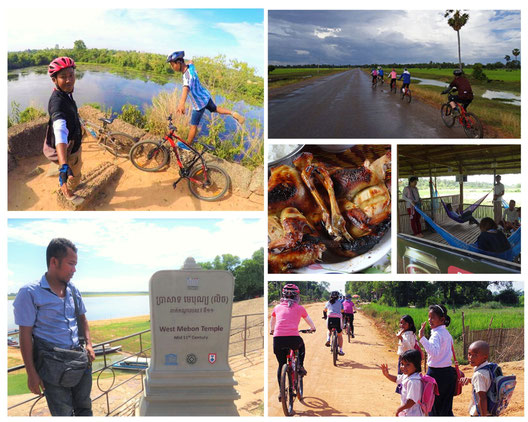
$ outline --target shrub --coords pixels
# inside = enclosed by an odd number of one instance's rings
[[[128,103],[122,106],[120,118],[124,121],[133,125],[140,128],[144,128],[147,123],[147,119],[140,110],[137,105],[132,105]]]
[[[41,109],[36,108],[32,107],[29,107],[20,113],[19,123],[23,123],[31,121],[36,119],[42,117],[46,116],[46,113]]]
[[[483,65],[480,63],[475,63],[473,66],[473,70],[472,74],[473,78],[477,79],[478,80],[488,80],[487,76],[486,75],[483,71]]]

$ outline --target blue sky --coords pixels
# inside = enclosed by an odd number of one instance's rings
[[[456,32],[447,25],[443,10],[270,10],[268,21],[268,36],[269,64],[356,64],[387,63],[450,62],[458,61],[457,42]],[[520,11],[478,10],[470,10],[468,23],[460,30],[462,61],[466,63],[503,61],[506,54],[512,56],[512,49],[521,47]],[[406,7],[401,2],[397,7]]]
[[[71,281],[83,291],[148,291],[148,281],[154,272],[164,269],[180,269],[186,257],[193,256],[198,262],[211,261],[216,255],[229,254],[237,255],[242,259],[251,257],[254,251],[264,246],[266,228],[262,219],[129,219],[118,215],[107,218],[91,219],[8,219],[8,292],[13,293],[25,284],[39,279],[46,271],[45,251],[49,241],[55,237],[67,237],[78,247],[78,270]]]
[[[8,51],[17,51],[27,49],[53,48],[57,44],[61,47],[72,48],[75,40],[83,40],[88,48],[104,48],[158,53],[166,55],[176,50],[184,50],[187,57],[226,55],[228,59],[234,59],[244,62],[257,69],[259,75],[265,74],[263,9],[70,9],[71,19],[60,19],[60,24],[53,24],[64,10],[50,8],[8,9],[7,27],[8,31]]]

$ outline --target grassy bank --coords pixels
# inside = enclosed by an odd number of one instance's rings
[[[459,308],[455,311],[448,306],[448,313],[451,318],[451,322],[449,330],[455,342],[455,349],[461,363],[466,363],[466,357],[462,358],[462,324],[461,313],[464,312],[465,326],[473,330],[488,329],[491,318],[493,318],[491,328],[516,328],[524,326],[524,310],[522,306],[516,307],[496,307],[495,303],[476,307],[465,307]],[[428,313],[428,308],[393,307],[374,303],[360,306],[367,315],[381,321],[385,326],[388,333],[396,333],[399,328],[399,321],[401,316],[407,314],[412,317],[418,330],[422,322],[427,321]],[[430,333],[430,329],[428,325],[426,327],[426,336],[429,337]]]
[[[489,83],[478,81],[470,77],[471,82],[475,97],[468,110],[477,115],[487,131],[485,136],[489,137],[510,138],[520,138],[521,107],[501,101],[482,98],[482,93],[486,90],[508,90],[520,94],[520,81],[494,81]],[[442,104],[447,102],[447,95],[441,95],[442,87],[413,83],[411,77],[411,88],[413,97],[431,105],[440,110]],[[444,82],[448,85],[452,79],[452,71],[445,69],[415,69],[409,68],[412,77],[432,79]],[[497,70],[487,72],[502,72],[506,74],[516,73]],[[364,72],[370,75],[370,70],[363,68]],[[443,124],[439,113],[438,118],[439,124]],[[402,69],[396,69],[400,76]],[[401,81],[396,84],[401,89]],[[517,78],[513,75],[506,75],[512,78]]]
[[[292,84],[306,80],[343,72],[351,69],[348,68],[277,68],[268,74],[268,87],[270,90],[276,88]]]

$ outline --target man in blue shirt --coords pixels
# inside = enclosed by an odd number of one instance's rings
[[[90,397],[92,381],[91,366],[87,368],[78,384],[71,388],[52,384],[41,378],[35,364],[34,341],[43,341],[55,347],[72,350],[81,350],[79,335],[84,336],[89,360],[94,361],[95,355],[92,345],[85,307],[80,293],[70,281],[74,274],[77,261],[77,249],[71,241],[62,238],[52,239],[48,246],[46,256],[48,270],[38,282],[29,283],[20,289],[13,304],[14,308],[15,322],[19,327],[19,339],[21,352],[28,378],[28,388],[32,393],[42,395],[41,387],[46,398],[50,412],[54,416],[92,416],[91,401]],[[79,321],[82,327],[80,333],[76,315],[74,296],[77,302]]]
[[[411,74],[405,67],[403,72],[398,79],[398,80],[402,80],[403,78],[402,92],[406,93],[406,89],[408,89],[411,82]]]
[[[245,118],[238,113],[221,107],[217,107],[213,101],[209,92],[201,84],[193,62],[189,61],[185,64],[183,51],[178,51],[171,54],[167,57],[167,61],[171,66],[174,71],[182,73],[182,95],[176,112],[180,114],[185,114],[185,103],[188,95],[190,92],[193,109],[191,117],[191,125],[187,140],[188,144],[192,144],[197,132],[198,125],[206,109],[212,113],[215,112],[226,115],[230,115],[241,125],[245,122]]]

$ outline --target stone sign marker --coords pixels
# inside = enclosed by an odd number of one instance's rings
[[[156,272],[151,278],[149,286],[152,348],[151,360],[144,383],[144,391],[139,410],[140,416],[229,416],[238,415],[234,401],[240,397],[234,387],[237,383],[229,366],[228,355],[234,285],[234,278],[229,271],[204,270],[196,264],[193,258],[187,258],[181,270],[169,270]]]

